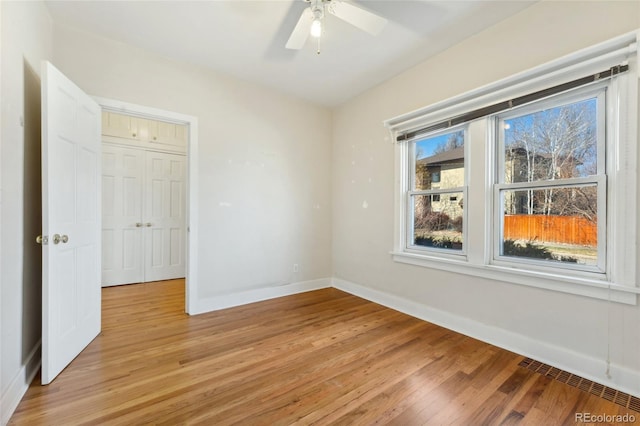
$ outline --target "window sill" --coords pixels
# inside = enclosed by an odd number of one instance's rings
[[[636,287],[624,286],[600,280],[571,277],[550,273],[517,269],[509,267],[494,265],[485,265],[471,264],[464,260],[436,257],[427,255],[410,253],[394,250],[391,254],[394,261],[402,263],[469,275],[511,283],[560,292],[616,302],[631,305],[637,305],[637,297],[640,293],[640,289]]]

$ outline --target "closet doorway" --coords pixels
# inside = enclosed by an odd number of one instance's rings
[[[189,125],[118,112],[102,110],[102,287],[183,278],[186,274],[187,216],[187,151],[189,132]]]
[[[187,141],[185,149],[186,155],[186,178],[185,203],[186,235],[183,241],[186,247],[185,266],[185,313],[194,314],[202,312],[198,302],[198,194],[198,121],[197,117],[171,111],[121,101],[107,98],[94,97],[104,112],[109,112],[140,119],[155,120],[164,123],[184,125],[187,132]],[[158,132],[164,132],[167,128],[159,127]]]

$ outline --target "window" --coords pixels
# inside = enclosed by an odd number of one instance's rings
[[[637,303],[637,242],[636,230],[638,107],[637,33],[630,33],[539,67],[461,95],[386,121],[396,140],[397,203],[395,213],[395,246],[392,254],[395,261],[575,294],[633,304]]]
[[[409,169],[411,174],[407,176],[409,189],[408,198],[409,205],[408,249],[421,250],[440,250],[461,252],[463,247],[463,235],[464,213],[461,203],[456,202],[459,196],[461,200],[466,184],[464,154],[464,129],[441,133],[436,133],[410,142]]]
[[[560,95],[495,117],[497,140],[497,180],[494,196],[499,225],[495,227],[495,258],[504,261],[521,261],[579,270],[599,272],[606,272],[606,204],[605,129],[606,94],[605,87]]]

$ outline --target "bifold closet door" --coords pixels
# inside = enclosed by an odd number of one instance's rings
[[[103,166],[102,177],[102,194],[103,216],[102,236],[103,240],[102,269],[102,286],[108,286],[144,282],[142,234],[143,225],[142,220],[144,155],[144,151],[103,144],[102,162]]]
[[[145,281],[152,281],[179,278],[185,277],[186,227],[185,211],[186,199],[186,158],[182,155],[146,151],[144,202],[143,209],[145,219],[144,223],[145,229],[144,233]]]

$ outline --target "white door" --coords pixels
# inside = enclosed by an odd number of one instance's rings
[[[49,384],[100,332],[101,322],[100,258],[101,254],[100,233],[101,225],[100,186],[101,163],[100,106],[48,62],[43,62],[42,71],[42,173],[43,235],[48,237],[48,244],[43,244],[42,333],[42,384]]]
[[[102,286],[108,286],[135,283],[144,282],[142,235],[143,229],[142,215],[144,155],[143,151],[103,143],[102,155]]]
[[[186,228],[185,207],[186,203],[185,194],[185,173],[186,163],[185,156],[181,155],[146,151],[145,204],[143,208],[145,224],[145,281],[153,281],[185,277],[185,254]]]

